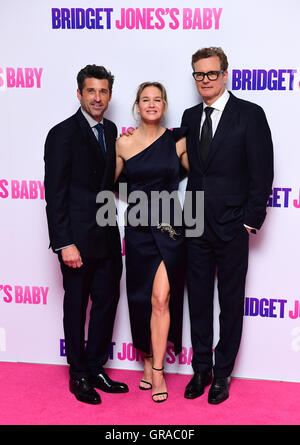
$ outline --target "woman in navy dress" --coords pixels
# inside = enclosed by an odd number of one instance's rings
[[[143,390],[152,389],[152,399],[156,402],[164,402],[168,395],[163,372],[163,363],[168,340],[173,341],[175,354],[181,352],[185,258],[184,234],[181,208],[179,203],[178,190],[180,175],[180,161],[187,170],[188,166],[185,139],[185,130],[181,128],[170,130],[163,127],[161,121],[167,106],[166,90],[159,82],[145,82],[139,86],[135,103],[135,107],[140,116],[141,124],[130,136],[118,138],[116,146],[116,180],[124,168],[129,181],[129,192],[147,198],[143,205],[140,201],[129,203],[127,210],[127,221],[125,225],[126,282],[132,336],[134,346],[145,353],[144,374],[139,386]],[[131,216],[142,218],[142,214],[147,216],[140,225],[133,224]],[[168,198],[172,192],[170,201],[157,200],[157,193],[164,192]],[[164,213],[168,204],[170,204],[170,212]],[[140,204],[136,213],[136,203]]]

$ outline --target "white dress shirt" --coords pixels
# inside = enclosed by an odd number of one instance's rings
[[[209,107],[215,108],[211,115],[212,125],[212,131],[213,137],[215,133],[225,107],[228,100],[230,96],[228,91],[225,89],[224,93]],[[201,133],[202,125],[203,125],[206,115],[203,111],[200,125],[200,135]],[[203,110],[208,106],[204,101],[203,103]]]
[[[82,107],[81,110],[84,116],[88,122],[91,128],[97,139],[98,141],[98,130],[94,127],[99,123],[101,123],[103,126],[103,118],[100,122],[96,121],[92,116],[90,116]],[[103,138],[104,140],[104,146],[105,144],[105,138]]]

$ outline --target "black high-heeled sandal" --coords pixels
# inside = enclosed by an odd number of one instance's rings
[[[144,383],[150,386],[148,387],[144,387],[140,385],[139,384],[139,389],[142,390],[148,390],[152,389],[152,383],[149,382],[145,380],[141,379],[140,383]],[[148,355],[150,356],[146,356],[143,358],[153,358],[153,355]]]
[[[152,400],[156,403],[160,403],[166,401],[168,397],[168,392],[162,392],[160,393],[156,393],[152,395]],[[156,396],[160,396],[161,395],[166,395],[166,398],[161,400],[154,400],[155,395]],[[152,366],[152,369],[156,371],[163,371],[164,369],[164,367],[160,368],[161,369],[155,368]]]

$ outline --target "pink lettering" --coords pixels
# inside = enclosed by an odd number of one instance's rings
[[[130,361],[134,361],[136,357],[135,352],[135,348],[134,348],[132,343],[129,343],[127,346],[127,359]]]
[[[45,305],[47,304],[47,297],[49,289],[49,287],[44,287],[46,288],[41,287],[40,290],[41,290],[42,298],[42,304]]]
[[[3,198],[7,198],[9,195],[8,191],[6,187],[8,186],[8,181],[4,179],[3,179],[1,180],[0,181],[0,197]]]
[[[183,29],[191,29],[192,25],[192,18],[191,20],[192,14],[192,9],[188,8],[184,8],[183,11]]]
[[[174,353],[174,349],[173,346],[168,346],[166,352],[166,361],[168,364],[172,364],[175,363],[176,358]]]
[[[3,68],[0,67],[0,88],[5,87],[4,75]]]
[[[149,29],[154,29],[154,25],[152,24],[153,20],[153,12],[156,10],[153,8],[147,8],[147,14],[146,18],[147,16],[146,24],[147,22],[146,28]]]
[[[32,304],[40,304],[47,305],[47,295],[50,287],[28,286],[29,285],[24,286],[14,285],[14,299],[15,303]],[[13,287],[9,285],[0,285],[0,293],[3,289],[4,296],[3,297],[3,301],[10,304],[13,300],[12,291],[13,291]]]
[[[163,17],[163,16],[169,14],[169,7],[165,10],[162,8],[141,8],[143,9],[137,8],[121,8],[120,15],[120,19],[115,21],[116,28],[121,30],[126,28],[131,30],[132,29],[146,29],[151,30],[158,29],[162,29],[166,26]]]
[[[212,10],[209,8],[204,8],[203,11],[203,29],[211,29],[212,27]],[[201,18],[200,19],[201,21]],[[200,26],[201,28],[201,25]]]
[[[34,85],[34,72],[32,68],[25,68],[25,82],[26,88],[32,88]]]
[[[36,181],[29,181],[29,193],[30,199],[36,199],[38,196],[37,185]]]
[[[36,86],[37,88],[41,88],[41,79],[43,68],[30,68],[28,67],[23,69],[19,67],[15,70],[15,69],[10,67],[6,68],[7,88],[32,88]],[[3,84],[3,79],[2,82],[0,76],[0,88]]]
[[[296,198],[294,201],[293,199],[293,203],[294,207],[299,208],[300,208],[300,189],[299,192],[299,198],[297,202]]]
[[[15,302],[18,303],[22,303],[23,301],[23,290],[21,286],[15,286]]]
[[[189,351],[186,347],[182,347],[182,350],[180,354],[179,352],[179,364],[183,365],[184,364],[190,365],[192,358],[192,348],[189,348]]]
[[[34,68],[34,73],[36,77],[37,84],[36,85],[37,88],[41,88],[41,78],[43,70],[43,68],[38,68],[40,69]]]
[[[12,300],[12,296],[9,291],[12,291],[12,287],[8,285],[5,285],[3,289],[6,296],[4,297],[3,298],[4,301],[8,303],[10,303]]]
[[[11,193],[12,199],[38,199],[40,196],[40,199],[44,199],[44,183],[40,181],[36,181],[32,180],[29,181],[23,180],[20,182],[17,180],[11,180]]]
[[[290,311],[289,312],[289,317],[293,319],[295,319],[299,317],[300,317],[300,303],[297,299],[295,302],[294,312]]]
[[[122,351],[120,352],[118,352],[117,357],[119,360],[123,360],[127,359],[130,361],[135,361],[133,360],[140,361],[141,359],[141,353],[137,350],[134,348],[132,343],[126,344],[127,343],[122,343]]]
[[[165,25],[163,20],[162,15],[164,15],[164,10],[161,8],[157,8],[159,9],[155,10],[155,15],[158,20],[159,23],[155,23],[155,28],[158,29],[163,29]]]
[[[122,130],[121,134],[122,132],[122,134],[127,132],[131,130],[133,131],[136,129],[133,127],[124,127],[123,125]]]
[[[122,354],[119,352],[117,355],[119,360],[125,360],[126,358],[126,343],[123,343],[122,346]]]
[[[12,180],[11,183],[11,193],[12,199],[18,199],[20,195],[19,188],[19,181],[15,180]]]
[[[40,288],[36,286],[33,286],[32,289],[32,303],[35,304],[40,304]]]
[[[179,21],[176,16],[177,15],[179,15],[179,9],[175,8],[171,8],[170,11],[170,17],[171,19],[174,23],[171,22],[169,25],[170,28],[176,30],[174,29],[178,29],[179,25]]]
[[[22,87],[20,88],[25,88],[25,82],[23,74],[23,72],[22,68],[17,68],[16,78],[15,87],[17,88]]]
[[[10,88],[15,87],[15,70],[12,68],[8,68],[6,69],[7,87]]]
[[[190,8],[183,8],[183,29],[213,29],[211,28],[219,29],[221,13],[222,13],[222,8],[218,9],[214,8],[203,8],[202,12],[200,8],[195,8],[194,11]]]
[[[221,17],[222,9],[223,8],[219,8],[217,11],[216,8],[213,8],[213,13],[215,21],[215,29],[219,29],[220,17]]]
[[[32,304],[31,294],[30,292],[30,288],[29,286],[25,286],[24,291],[23,303],[25,304],[27,303]]]
[[[21,182],[20,195],[20,199],[26,198],[24,199],[29,199],[29,194],[27,184],[25,180],[22,180]]]
[[[201,12],[200,8],[196,8],[194,12],[193,22],[192,25],[192,29],[201,29],[203,28],[202,23],[201,16]],[[203,16],[205,16],[210,9],[204,8]],[[204,29],[210,29],[205,27],[204,25]]]
[[[43,183],[39,181],[37,181],[38,186],[40,191],[40,199],[42,199],[43,201],[44,197],[44,183]]]

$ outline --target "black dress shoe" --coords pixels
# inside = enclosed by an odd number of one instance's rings
[[[210,372],[196,372],[186,387],[184,397],[189,399],[193,399],[198,397],[202,395],[204,392],[205,387],[209,385],[211,383],[212,379],[212,373]]]
[[[229,391],[230,377],[226,377],[228,378],[214,378],[213,382],[210,388],[208,396],[208,402],[211,404],[218,404],[226,400],[229,396]]]
[[[88,381],[84,378],[76,379],[70,378],[70,381],[69,386],[70,390],[75,396],[79,401],[90,404],[99,404],[101,403],[101,399],[99,394],[91,387]]]
[[[124,383],[119,382],[111,380],[109,376],[104,372],[102,372],[97,375],[90,378],[90,383],[92,386],[97,388],[105,392],[112,393],[124,393],[128,392],[128,386]]]

